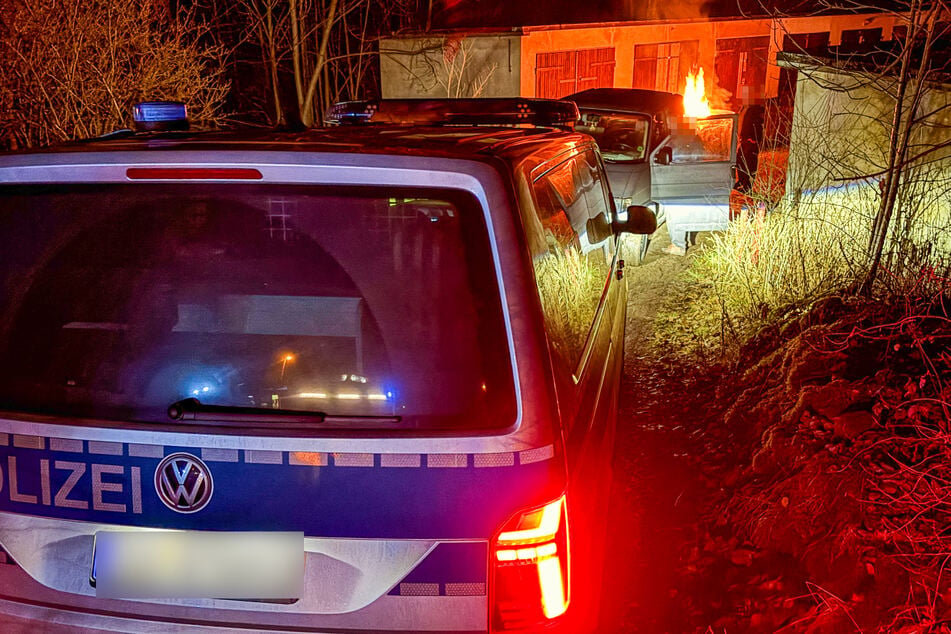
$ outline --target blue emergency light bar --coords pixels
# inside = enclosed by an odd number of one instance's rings
[[[526,125],[572,129],[579,116],[577,106],[572,102],[543,99],[501,98],[468,98],[464,99],[406,99],[340,102],[330,107],[325,115],[325,122],[330,125],[392,124],[407,125]]]
[[[136,131],[178,131],[187,130],[189,126],[188,122],[186,105],[180,102],[168,101],[140,102],[134,106],[134,119]]]

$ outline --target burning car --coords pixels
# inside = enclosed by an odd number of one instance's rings
[[[729,224],[731,191],[749,191],[756,170],[763,125],[763,107],[747,106],[741,113],[710,109],[704,99],[693,99],[669,92],[635,89],[602,88],[585,90],[565,98],[577,104],[580,114],[577,130],[593,136],[599,144],[618,209],[636,204],[653,207],[659,224],[666,222],[674,251],[685,252],[696,232],[726,229]],[[629,259],[636,263],[643,259],[651,236],[637,236],[636,249]]]

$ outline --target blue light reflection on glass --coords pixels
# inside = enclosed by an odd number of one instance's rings
[[[191,389],[191,395],[196,396],[213,393],[214,389],[211,386],[207,385],[203,385],[199,388]]]
[[[392,403],[396,400],[398,392],[395,385],[390,381],[384,381],[381,385],[381,390],[385,397],[387,401]]]
[[[179,396],[197,398],[203,401],[221,399],[228,400],[229,394],[227,387],[227,382],[223,383],[221,378],[226,378],[228,374],[227,368],[205,366],[198,368],[193,366],[189,372],[183,376],[179,384]]]

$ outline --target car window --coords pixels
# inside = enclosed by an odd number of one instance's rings
[[[680,120],[667,143],[672,153],[672,163],[718,162],[731,160],[734,120],[731,116],[691,120]]]
[[[399,427],[460,429],[511,426],[515,421],[514,382],[494,265],[482,209],[473,197],[453,191],[258,185],[133,185],[0,188],[0,231],[10,239],[0,253],[0,289],[7,301],[0,305],[0,401],[5,408],[125,420],[166,421],[168,406],[190,396],[211,405],[320,411],[337,416],[400,416]]]
[[[578,131],[591,135],[597,142],[604,159],[611,162],[645,162],[648,152],[650,119],[643,115],[608,113],[601,113],[593,111],[583,111],[576,127]]]
[[[538,220],[529,224],[542,235],[530,241],[537,246],[533,255],[534,269],[548,333],[560,361],[570,373],[577,368],[610,271],[614,254],[614,240],[611,228],[611,214],[597,155],[591,150],[564,161],[535,180],[532,191]]]

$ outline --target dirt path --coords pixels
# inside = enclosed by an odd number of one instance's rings
[[[692,542],[703,489],[695,461],[687,460],[691,446],[696,446],[694,422],[698,392],[674,376],[658,359],[662,352],[651,348],[654,318],[669,299],[670,284],[685,268],[689,259],[665,254],[660,251],[669,243],[664,235],[651,245],[643,265],[626,269],[629,293],[625,361],[615,457],[600,632],[691,632],[677,589],[684,586],[678,575],[684,549]]]

